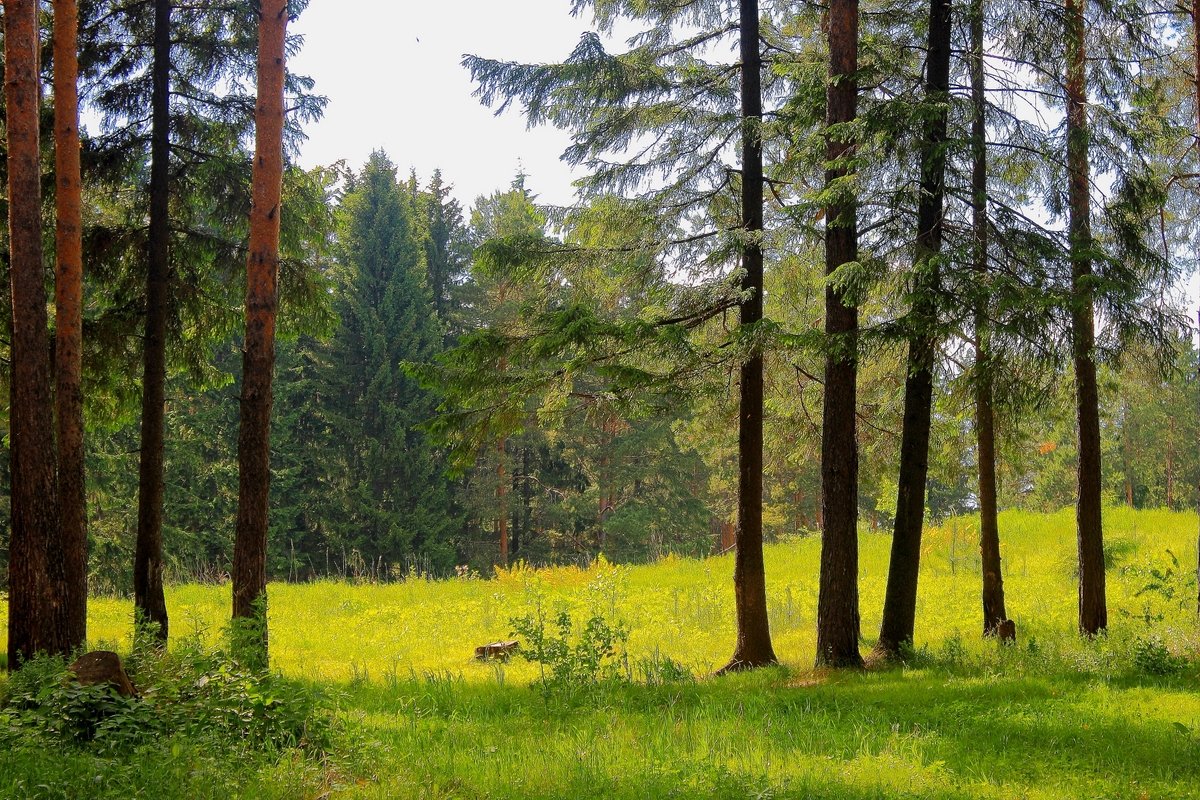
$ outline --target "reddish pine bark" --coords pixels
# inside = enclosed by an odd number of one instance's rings
[[[764,375],[762,354],[759,349],[740,367],[738,521],[735,545],[734,589],[737,633],[733,656],[720,672],[748,669],[778,663],[771,643],[767,610],[762,525],[763,420]],[[742,224],[747,239],[742,251],[743,280],[741,287],[746,297],[740,308],[740,324],[744,327],[756,324],[763,319],[763,259],[761,236],[763,229],[763,159],[760,129],[762,114],[758,0],[742,0],[740,10],[742,153]]]
[[[1101,452],[1095,343],[1091,250],[1089,139],[1087,109],[1085,0],[1066,0],[1065,39],[1067,46],[1067,157],[1070,249],[1072,269],[1071,311],[1073,356],[1076,380],[1079,451],[1077,519],[1079,580],[1079,628],[1084,635],[1092,636],[1107,628],[1107,617],[1102,533]]]
[[[283,159],[284,91],[287,0],[263,0],[260,13],[255,157],[253,163],[242,388],[238,447],[239,469],[239,491],[233,566],[233,620],[248,620],[259,641],[254,642],[256,659],[264,666],[269,662],[266,617],[266,560],[270,474],[269,441],[276,318]]]
[[[9,562],[8,668],[13,669],[38,652],[67,655],[70,649],[63,598],[58,593],[63,581],[51,390],[51,377],[41,233],[40,204],[38,40],[38,4],[33,0],[8,0],[4,7],[4,40],[9,210],[9,243],[11,298],[11,369],[10,386],[11,532]]]
[[[913,641],[926,490],[933,387],[933,371],[936,352],[937,297],[941,285],[936,260],[942,248],[944,208],[947,128],[951,50],[951,8],[949,0],[931,0],[930,5],[925,90],[925,101],[944,104],[928,119],[921,146],[921,174],[910,323],[913,327],[909,343],[900,454],[897,504],[881,628],[875,653],[887,658],[898,657],[903,645]]]
[[[168,617],[163,586],[163,548],[162,537],[164,486],[163,442],[165,409],[166,339],[169,297],[170,241],[169,202],[170,117],[169,104],[171,44],[170,33],[171,0],[154,0],[155,13],[152,74],[150,207],[144,340],[137,535],[135,545],[134,576],[135,625],[152,627],[158,640],[165,643],[168,637]]]
[[[61,591],[66,607],[68,644],[77,649],[86,643],[87,585],[87,543],[82,386],[82,216],[78,86],[78,12],[76,0],[54,0],[54,68],[56,192],[56,278],[55,282],[56,336],[55,348],[59,501],[61,517],[65,581]]]
[[[858,456],[856,438],[856,405],[858,312],[831,282],[826,289],[826,332],[830,348],[826,361],[822,446],[822,544],[817,621],[817,666],[860,667],[863,662],[858,646],[860,635],[857,520],[858,502]],[[827,126],[844,125],[856,119],[859,9],[857,0],[831,0],[828,13],[830,59],[827,98]],[[830,204],[826,211],[825,262],[827,276],[858,257],[857,204],[855,197],[845,196]],[[826,188],[853,172],[846,160],[853,157],[854,144],[851,136],[836,131],[827,134]]]

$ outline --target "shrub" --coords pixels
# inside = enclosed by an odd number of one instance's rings
[[[1177,675],[1184,671],[1188,665],[1188,660],[1180,656],[1173,655],[1159,637],[1152,636],[1147,638],[1136,638],[1133,647],[1133,663],[1135,668],[1143,674],[1155,677],[1165,677]]]

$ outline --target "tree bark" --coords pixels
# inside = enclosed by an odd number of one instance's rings
[[[260,14],[257,68],[256,141],[253,169],[245,321],[245,335],[238,446],[239,490],[233,566],[233,616],[235,626],[244,625],[243,655],[263,668],[269,663],[266,596],[266,563],[270,474],[269,444],[275,341],[283,155],[285,55],[287,0],[262,0]]]
[[[1077,517],[1079,580],[1079,628],[1084,635],[1092,636],[1107,628],[1102,524],[1101,471],[1101,445],[1098,406],[1098,389],[1094,349],[1095,342],[1091,252],[1089,140],[1087,109],[1085,0],[1066,0],[1065,37],[1067,48],[1067,151],[1070,252],[1072,267],[1071,313],[1073,354],[1076,382],[1079,452]]]
[[[169,202],[170,114],[169,102],[171,43],[171,0],[155,0],[154,46],[152,67],[150,213],[148,239],[147,289],[145,319],[137,533],[134,566],[135,621],[138,626],[150,626],[158,640],[165,643],[168,637],[168,618],[163,587],[163,553],[162,530],[164,493],[163,458],[166,364],[165,358],[167,319],[169,308],[170,235]]]
[[[770,636],[766,592],[762,521],[763,427],[764,374],[762,352],[757,345],[740,369],[738,448],[739,473],[737,506],[738,514],[735,550],[734,586],[737,633],[733,655],[720,672],[749,669],[777,663]],[[745,298],[740,307],[740,325],[743,330],[762,321],[764,276],[762,244],[763,218],[763,159],[761,135],[762,107],[758,0],[741,0],[740,11],[742,159],[742,223],[745,239],[742,249],[742,288]]]
[[[497,447],[497,501],[498,509],[497,523],[499,538],[499,556],[501,564],[507,566],[509,561],[509,550],[510,546],[508,522],[508,486],[506,480],[505,458],[506,454],[506,440],[501,439]]]
[[[1001,623],[1007,619],[998,526],[995,426],[993,407],[993,378],[987,316],[988,295],[981,293],[974,312],[976,381],[975,386],[975,423],[977,443],[977,469],[980,516],[980,543],[982,583],[983,636],[1001,635]],[[970,26],[971,47],[970,64],[974,116],[972,123],[972,192],[973,267],[982,293],[988,284],[988,165],[986,143],[986,88],[984,68],[984,0],[972,0]]]
[[[56,328],[55,355],[59,501],[61,518],[65,582],[61,593],[66,606],[68,644],[73,650],[86,644],[87,590],[87,537],[82,386],[82,214],[78,86],[78,12],[76,0],[55,0],[53,20],[56,188],[56,272],[55,291]]]
[[[940,290],[939,258],[943,236],[947,125],[951,47],[951,6],[949,0],[931,0],[929,21],[925,94],[926,102],[939,104],[928,120],[921,147],[921,180],[916,239],[912,305],[909,317],[910,335],[901,441],[897,505],[882,622],[876,652],[885,657],[898,657],[902,646],[913,642],[925,503],[932,407],[933,371],[936,354],[937,294]]]
[[[860,635],[857,520],[858,494],[858,457],[856,437],[856,403],[858,312],[833,280],[826,287],[826,333],[829,350],[826,360],[822,444],[822,544],[817,621],[817,666],[860,667],[863,662],[858,646]],[[857,114],[857,82],[859,9],[857,0],[831,0],[828,16],[830,59],[827,98],[827,125],[832,128],[853,122]],[[846,190],[844,195],[831,202],[826,211],[825,256],[826,276],[858,258],[857,199]],[[836,129],[827,133],[826,189],[853,173],[854,144],[852,135]]]
[[[8,669],[14,670],[38,652],[67,655],[70,651],[65,600],[59,593],[64,582],[57,489],[46,300],[42,254],[40,207],[39,114],[40,110],[38,4],[33,0],[10,0],[4,5],[4,38],[9,216],[9,242],[11,305],[10,417],[11,533],[9,549]]]

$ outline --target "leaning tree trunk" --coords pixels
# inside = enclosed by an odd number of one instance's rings
[[[858,492],[858,456],[856,438],[856,404],[858,312],[834,280],[826,286],[826,332],[829,350],[826,358],[822,445],[822,542],[817,619],[817,666],[858,667],[863,663],[858,646],[860,635],[857,520]],[[853,173],[854,137],[837,129],[827,134],[826,190],[838,192],[826,210],[825,255],[826,275],[831,275],[846,264],[858,261],[857,200],[843,180]],[[857,116],[857,64],[859,15],[858,0],[831,0],[828,16],[830,58],[827,97],[827,127],[851,124]]]
[[[733,655],[721,671],[743,670],[777,663],[770,636],[767,608],[762,526],[763,422],[764,377],[762,351],[757,345],[740,370],[738,446],[738,526],[735,548],[734,585],[737,634]],[[763,159],[761,133],[762,111],[758,0],[742,0],[740,10],[742,153],[742,225],[745,237],[742,253],[744,299],[740,308],[740,326],[745,330],[762,321],[764,278],[762,243],[763,219]]]
[[[1066,0],[1065,37],[1067,48],[1067,152],[1070,253],[1072,268],[1071,308],[1073,357],[1075,370],[1079,448],[1077,517],[1079,581],[1079,628],[1084,635],[1092,636],[1107,628],[1101,504],[1101,447],[1098,402],[1091,253],[1089,139],[1087,109],[1085,0]]]
[[[64,582],[59,521],[47,322],[47,304],[42,257],[38,118],[40,114],[38,4],[35,0],[8,0],[4,7],[4,38],[9,216],[9,259],[11,298],[10,383],[11,535],[9,549],[8,667],[11,671],[38,652],[67,655],[71,650],[64,598],[57,592]]]
[[[970,60],[973,111],[972,132],[972,207],[973,265],[979,284],[974,316],[976,377],[975,390],[975,429],[977,442],[978,492],[980,515],[980,541],[982,584],[983,635],[1010,638],[1014,629],[1000,625],[1007,620],[999,539],[992,367],[988,345],[989,329],[987,318],[988,252],[989,242],[987,200],[988,169],[986,139],[986,90],[984,66],[984,0],[973,0],[970,24],[971,49]]]
[[[241,655],[252,664],[265,668],[268,663],[268,639],[266,609],[266,561],[270,473],[269,436],[275,344],[283,158],[285,51],[287,0],[263,0],[260,11],[255,155],[253,164],[243,366],[238,446],[239,488],[233,567],[233,617]]]
[[[66,607],[68,644],[74,649],[86,643],[87,587],[87,535],[84,454],[84,429],[81,378],[82,368],[82,218],[78,85],[78,12],[76,0],[55,0],[53,21],[56,190],[56,256],[55,305],[56,311],[55,348],[59,503],[61,517],[65,584],[60,592]]]
[[[909,316],[910,335],[901,441],[897,505],[882,622],[876,652],[887,659],[898,656],[903,645],[913,642],[928,466],[932,405],[934,359],[936,355],[937,295],[941,288],[937,262],[942,246],[943,233],[947,129],[951,48],[951,0],[930,0],[925,98],[938,109],[929,116],[921,147],[921,181],[917,223],[912,306]]]
[[[135,623],[139,628],[151,630],[160,642],[166,642],[168,635],[168,618],[163,587],[163,542],[162,537],[164,490],[163,459],[166,364],[165,355],[169,292],[169,208],[171,9],[171,0],[155,0],[152,77],[150,206],[145,321],[137,533],[134,564]]]

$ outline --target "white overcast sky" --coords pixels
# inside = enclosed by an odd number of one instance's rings
[[[414,166],[423,183],[439,167],[465,209],[479,196],[508,186],[521,165],[529,176],[528,186],[544,203],[565,204],[572,200],[571,173],[558,157],[570,141],[562,132],[544,127],[528,130],[522,114],[511,109],[498,118],[472,95],[473,85],[460,63],[463,53],[527,62],[559,61],[568,55],[592,20],[570,16],[570,0],[315,0],[289,28],[305,37],[304,48],[288,68],[316,79],[315,91],[330,98],[323,120],[305,127],[310,140],[301,149],[300,163],[308,167],[344,159],[352,169],[361,166],[373,149],[383,148],[404,175]]]

